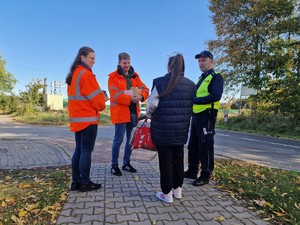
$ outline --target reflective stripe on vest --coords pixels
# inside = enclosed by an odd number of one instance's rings
[[[87,71],[85,70],[81,70],[79,73],[79,74],[76,81],[76,87],[75,85],[76,91],[76,95],[74,96],[68,96],[68,99],[71,100],[76,100],[87,101],[93,98],[97,95],[104,91],[102,91],[100,88],[98,89],[97,89],[87,96],[83,96],[79,93],[81,93],[80,86],[80,82],[81,76]],[[72,122],[94,122],[99,120],[99,118],[97,117],[80,117],[76,118],[70,118],[69,121]]]
[[[114,95],[113,100],[115,101],[119,95],[126,93],[123,91],[125,90],[122,90],[118,92]]]
[[[70,122],[94,122],[99,120],[99,118],[97,117],[81,117],[79,118],[70,118]]]
[[[93,98],[97,95],[101,93],[102,92],[103,92],[100,88],[96,90],[87,96],[82,96],[80,93],[80,80],[83,73],[87,71],[85,70],[81,70],[77,78],[76,83],[76,95],[74,96],[69,96],[68,99],[71,100],[87,100],[87,101]]]
[[[119,89],[117,87],[113,86],[112,86],[108,89],[112,90],[119,91]]]
[[[199,87],[196,94],[196,97],[204,97],[209,95],[208,87],[213,77],[212,73],[205,78]],[[217,101],[212,104],[193,104],[193,113],[199,113],[209,108],[219,109],[219,101]]]

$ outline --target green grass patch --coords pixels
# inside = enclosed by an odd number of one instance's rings
[[[30,224],[34,225],[55,224],[58,216],[62,208],[63,203],[66,201],[71,180],[71,171],[69,167],[62,167],[58,168],[48,168],[13,170],[0,170],[0,225],[17,224]]]
[[[110,110],[108,106],[107,105],[106,109],[100,112],[100,125],[111,125],[110,114]]]
[[[300,174],[295,171],[289,171],[269,168],[264,166],[236,160],[218,160],[216,162],[213,179],[217,182],[217,187],[227,191],[230,193],[231,197],[243,200],[247,204],[250,209],[255,209],[262,217],[265,221],[269,221],[275,224],[291,224],[295,225],[299,223],[300,219]]]
[[[14,119],[18,122],[29,124],[40,125],[69,125],[69,117],[68,112],[69,111],[66,110],[62,111],[49,111],[43,112],[37,111],[33,113],[28,113],[21,116],[14,116]],[[110,114],[109,109],[106,109],[100,112],[100,125],[109,125],[111,124],[110,119]]]
[[[233,113],[229,113],[229,117],[227,123],[224,122],[223,113],[222,110],[218,115],[218,119],[216,124],[216,128],[221,129],[239,131],[270,136],[277,137],[287,138],[289,139],[300,140],[300,126],[295,119],[290,116],[276,115],[271,113],[261,114],[250,114],[249,112],[241,114]]]
[[[50,112],[38,112],[27,114],[25,114],[21,116],[16,116],[14,117],[17,122],[20,122],[28,124],[45,125],[68,125],[69,121],[68,111],[52,111]]]

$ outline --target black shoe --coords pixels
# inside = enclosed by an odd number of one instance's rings
[[[97,190],[101,188],[101,184],[97,184],[91,181],[90,181],[86,184],[81,184],[80,188],[79,189],[80,192],[85,192],[90,191]]]
[[[117,165],[115,167],[114,165],[111,169],[111,174],[112,174],[116,176],[122,176],[122,173]]]
[[[199,178],[195,180],[192,184],[195,186],[202,186],[208,184],[209,184],[209,179],[204,179],[200,177]]]
[[[135,173],[138,171],[129,164],[126,165],[123,165],[122,167],[122,171],[123,170],[130,172]]]
[[[197,179],[197,174],[195,173],[193,173],[189,170],[188,170],[184,172],[184,178]]]
[[[70,191],[78,191],[81,185],[80,183],[76,183],[72,182],[71,186]]]

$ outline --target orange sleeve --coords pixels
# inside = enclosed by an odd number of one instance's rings
[[[99,85],[96,79],[95,75],[91,74],[92,73],[87,73],[86,75],[85,73],[81,80],[81,94],[88,98],[93,108],[95,108],[95,110],[100,111],[104,110],[106,107],[105,103],[105,99],[104,94]]]
[[[147,86],[142,82],[138,74],[135,75],[137,75],[136,79],[137,85],[138,88],[142,89],[141,95],[142,95],[144,99],[142,100],[145,101],[148,99],[149,94],[149,90]]]

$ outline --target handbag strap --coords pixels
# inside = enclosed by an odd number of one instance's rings
[[[141,127],[146,127],[148,118],[145,118],[143,124],[142,122]]]

